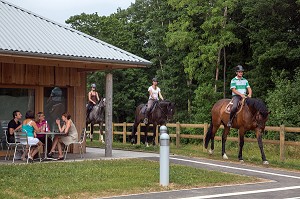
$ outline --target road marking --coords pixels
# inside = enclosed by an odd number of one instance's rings
[[[284,198],[287,199],[300,199],[300,197],[295,197],[293,198]]]
[[[296,176],[287,175],[283,174],[279,174],[275,173],[262,171],[250,169],[241,168],[229,166],[221,165],[210,163],[203,162],[191,160],[178,158],[172,157],[170,157],[170,159],[182,161],[194,163],[199,164],[208,165],[218,167],[226,168],[236,170],[248,171],[251,172],[264,174],[283,177],[289,178],[300,179],[300,177]]]
[[[271,192],[282,191],[294,189],[300,189],[300,186],[292,186],[290,187],[276,188],[270,189],[256,190],[252,191],[238,192],[230,193],[218,194],[212,195],[198,196],[194,197],[182,198],[180,199],[202,199],[213,198],[224,197],[233,196],[242,195],[253,194],[260,193]]]

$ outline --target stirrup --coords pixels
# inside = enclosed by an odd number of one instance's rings
[[[227,127],[231,127],[232,126],[232,122],[230,120],[227,124]]]
[[[145,123],[143,124],[148,124],[148,118],[144,118],[143,122]]]

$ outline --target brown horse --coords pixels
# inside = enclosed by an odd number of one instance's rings
[[[261,100],[253,98],[246,98],[241,108],[237,113],[235,118],[233,120],[232,127],[238,129],[239,135],[239,150],[238,159],[243,163],[242,151],[244,143],[244,135],[246,131],[253,130],[255,131],[262,158],[263,164],[268,164],[263,148],[262,137],[265,128],[265,124],[267,120],[270,113],[265,105]],[[229,120],[229,114],[225,110],[231,99],[223,99],[215,103],[211,111],[212,114],[210,126],[205,138],[205,148],[207,149],[210,139],[211,141],[211,149],[207,151],[212,155],[214,148],[214,140],[215,134],[222,123],[224,127],[224,130],[222,136],[222,155],[223,159],[228,159],[225,150],[225,144],[229,133],[230,127],[226,127]]]
[[[158,101],[154,104],[152,109],[150,110],[148,120],[148,124],[146,125],[145,138],[145,145],[148,146],[148,132],[149,124],[153,124],[153,145],[155,145],[156,129],[157,125],[164,125],[173,118],[173,117],[175,110],[175,103],[166,100],[164,101]],[[144,111],[145,113],[146,106],[145,104],[141,104],[136,108],[135,115],[135,119],[132,130],[131,141],[132,144],[135,144],[136,140],[135,141],[135,136],[137,129],[137,127],[145,117]]]

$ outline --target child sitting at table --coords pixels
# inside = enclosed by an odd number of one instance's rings
[[[50,129],[48,124],[46,120],[45,121],[45,116],[43,112],[39,112],[37,113],[36,122],[37,126],[40,130],[40,132],[46,132],[50,131]],[[45,141],[46,136],[45,134],[41,134],[37,133],[37,138],[44,144],[46,144],[46,139]],[[47,141],[47,153],[49,153],[51,149],[52,145],[52,141],[51,137],[48,136]]]
[[[48,153],[48,157],[53,157],[54,152],[55,150],[56,145],[58,149],[58,160],[63,160],[64,158],[62,152],[61,142],[65,144],[66,145],[68,145],[74,142],[78,141],[78,133],[76,128],[74,124],[71,119],[71,115],[68,113],[63,113],[61,117],[64,123],[62,127],[61,128],[60,120],[58,119],[56,120],[59,130],[60,133],[63,133],[63,135],[56,135],[54,138],[51,150],[49,154]]]

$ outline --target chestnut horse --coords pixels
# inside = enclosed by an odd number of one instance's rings
[[[105,98],[101,98],[96,105],[94,105],[91,111],[86,120],[86,129],[89,123],[90,125],[91,123],[90,128],[90,134],[89,136],[92,142],[93,139],[93,130],[94,124],[99,124],[99,129],[100,133],[99,136],[99,140],[103,143],[104,143],[103,134],[103,125],[105,121],[105,114],[104,116],[105,110]]]
[[[239,135],[239,148],[238,159],[243,163],[242,151],[244,144],[244,133],[250,130],[255,130],[256,136],[260,150],[263,164],[269,164],[266,158],[263,147],[262,139],[262,135],[264,131],[266,122],[270,113],[267,108],[263,101],[253,98],[246,98],[242,104],[241,109],[237,111],[237,113],[232,122],[232,127],[238,129]],[[214,148],[214,140],[215,134],[222,123],[224,128],[222,135],[222,155],[223,159],[228,159],[225,150],[225,144],[231,127],[226,127],[229,120],[229,114],[225,110],[231,99],[222,99],[215,103],[211,111],[212,116],[210,126],[205,138],[205,148],[207,149],[210,139],[211,141],[211,149],[207,151],[212,155]]]
[[[148,122],[146,125],[145,136],[145,145],[148,146],[148,132],[149,124],[153,124],[153,138],[152,142],[154,146],[155,144],[156,130],[157,125],[164,125],[173,118],[173,117],[175,110],[175,103],[166,100],[164,101],[158,101],[154,104],[149,113]],[[132,130],[131,141],[132,144],[135,144],[136,140],[135,141],[135,136],[137,129],[137,127],[145,117],[144,111],[145,113],[146,106],[145,104],[141,104],[136,108],[135,115],[135,119]]]

